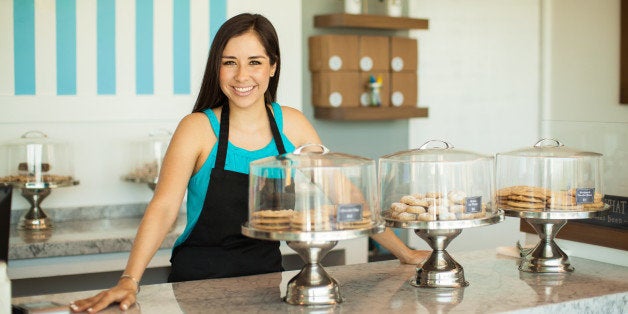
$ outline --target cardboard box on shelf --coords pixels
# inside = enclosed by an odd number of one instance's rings
[[[370,79],[371,74],[377,81],[377,77],[381,77],[382,85],[379,91],[381,103],[381,107],[390,106],[390,73],[386,71],[380,71],[378,72],[360,72],[360,88],[361,86],[360,105],[363,106],[368,106],[371,102],[370,91],[368,86]]]
[[[418,41],[415,39],[404,37],[394,37],[390,37],[390,68],[392,72],[397,72],[416,71],[418,67]]]
[[[310,36],[308,40],[309,56],[309,70],[313,72],[324,71],[358,71],[358,35],[317,35],[315,36]]]
[[[417,106],[418,94],[418,77],[416,72],[393,72],[391,75],[391,85],[390,102],[391,106],[399,107],[400,106]]]
[[[390,40],[388,36],[359,36],[359,51],[358,55],[359,61],[359,67],[360,71],[368,72],[373,71],[388,71],[390,68],[389,64],[390,56],[389,57],[390,51],[389,46]]]
[[[355,71],[345,71],[341,72],[312,72],[312,105],[320,107],[356,107],[360,106],[360,96],[362,89],[359,72]]]

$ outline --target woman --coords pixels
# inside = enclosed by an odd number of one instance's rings
[[[169,282],[177,281],[247,275],[282,271],[279,242],[252,239],[241,235],[240,226],[248,217],[248,180],[249,162],[260,158],[291,152],[297,147],[305,144],[321,142],[314,128],[300,111],[275,103],[280,71],[280,55],[277,35],[271,23],[261,15],[241,14],[226,21],[217,33],[212,44],[200,92],[192,113],[182,119],[175,132],[165,156],[158,183],[138,230],[125,271],[116,286],[87,299],[79,300],[70,305],[73,311],[97,312],[114,302],[120,302],[120,309],[125,310],[136,301],[140,278],[174,222],[187,188],[187,227],[176,242],[171,259],[172,267]],[[418,263],[427,253],[408,249],[390,230],[373,237],[405,263]]]

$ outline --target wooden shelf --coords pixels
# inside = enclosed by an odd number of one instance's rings
[[[400,107],[357,107],[341,108],[319,107],[314,107],[314,117],[318,119],[331,120],[359,121],[374,120],[386,120],[405,119],[421,117],[428,117],[428,108],[424,108],[409,106],[402,106]]]
[[[318,15],[314,17],[314,27],[349,27],[360,28],[383,29],[403,30],[410,29],[428,29],[429,23],[428,19],[421,19],[402,17],[392,17],[384,15],[373,15],[367,14],[357,15],[351,14],[340,13],[334,14]]]

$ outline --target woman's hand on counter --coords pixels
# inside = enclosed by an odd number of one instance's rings
[[[92,297],[74,301],[69,305],[73,312],[81,312],[96,313],[106,308],[111,304],[115,302],[119,302],[119,308],[124,311],[136,302],[136,295],[137,287],[133,281],[129,280],[120,280],[116,286],[108,290],[103,291]]]
[[[410,249],[407,253],[402,256],[398,257],[401,263],[406,264],[418,265],[423,263],[429,256],[431,253],[431,251],[425,250],[414,250]]]

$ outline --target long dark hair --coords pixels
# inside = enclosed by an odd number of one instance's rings
[[[278,38],[275,29],[270,21],[262,15],[256,14],[242,13],[231,18],[224,23],[217,32],[211,46],[203,79],[199,93],[192,112],[201,112],[209,108],[216,108],[228,103],[228,99],[221,89],[219,79],[219,73],[221,64],[222,54],[228,41],[232,38],[243,34],[249,31],[255,31],[269,58],[271,66],[276,64],[276,70],[270,80],[268,88],[265,92],[264,97],[265,103],[269,104],[276,100],[276,93],[279,81],[280,67],[280,52]]]

